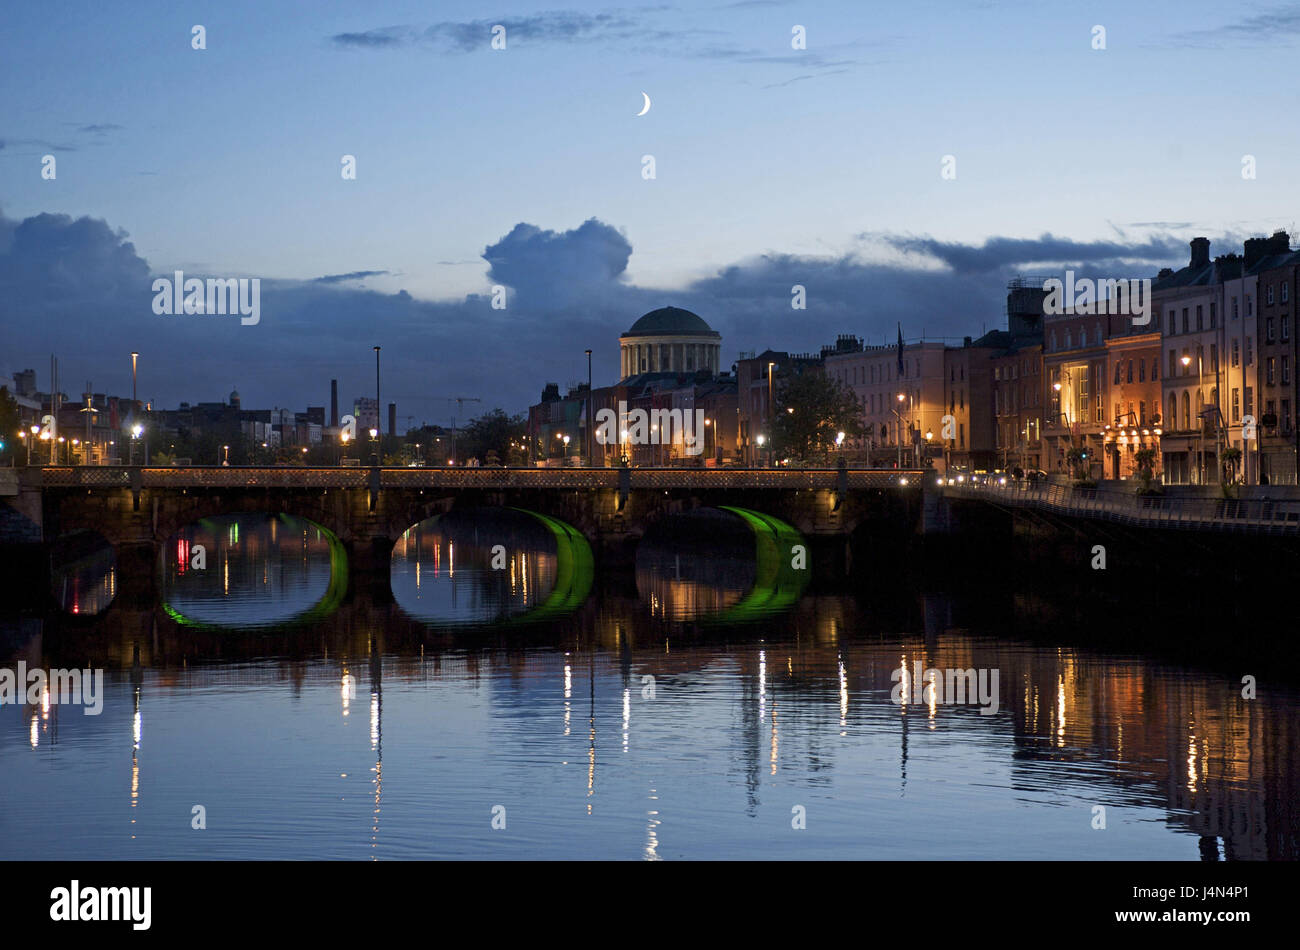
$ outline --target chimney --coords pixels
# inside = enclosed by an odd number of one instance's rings
[[[338,383],[337,379],[331,379],[331,386],[330,415],[330,426],[337,427],[339,423],[338,410]]]
[[[1209,252],[1210,246],[1210,242],[1208,238],[1202,237],[1196,237],[1190,242],[1191,252],[1190,266],[1194,268],[1206,267],[1210,262]]]
[[[391,401],[388,405],[388,430],[391,436],[397,434],[396,419],[396,403]]]

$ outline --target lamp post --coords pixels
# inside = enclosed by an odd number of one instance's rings
[[[382,432],[382,405],[380,397],[380,353],[381,347],[377,345],[373,347],[376,360],[376,427],[372,432],[372,438],[377,438],[378,434]]]
[[[773,385],[773,370],[775,365],[775,361],[769,361],[767,365],[768,373],[768,392],[767,417],[770,421],[774,416]]]
[[[223,466],[229,466],[228,458],[229,448],[228,444],[223,446]]]
[[[761,433],[759,433],[756,438],[756,442],[759,448],[760,452],[760,459],[765,443],[765,436]]]
[[[562,439],[564,446],[564,458],[565,468],[568,464],[568,453],[569,445],[571,440],[570,436],[566,435]]]
[[[1197,404],[1198,408],[1197,449],[1197,484],[1204,485],[1204,468],[1202,443],[1203,421],[1201,414],[1204,405],[1203,396],[1203,352],[1198,344],[1197,360],[1198,364],[1198,393]],[[1191,358],[1188,354],[1181,357],[1181,364],[1186,368],[1190,366]]]
[[[131,421],[134,421],[137,401],[137,366],[139,353],[136,351],[131,352],[132,372],[132,392]]]
[[[585,354],[587,358],[588,378],[588,388],[586,402],[586,425],[585,448],[585,459],[587,467],[593,467],[593,452],[594,442],[592,428],[592,401],[593,397],[592,386],[592,349],[586,349]]]

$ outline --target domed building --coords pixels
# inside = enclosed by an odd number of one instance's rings
[[[624,380],[643,373],[693,373],[704,370],[715,376],[720,372],[721,336],[696,314],[685,309],[669,306],[654,310],[642,316],[620,338],[621,376]]]

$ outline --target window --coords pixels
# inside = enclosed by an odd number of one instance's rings
[[[964,423],[959,423],[959,447],[964,447]]]
[[[1290,371],[1289,356],[1285,355],[1281,357],[1281,382],[1284,386],[1290,383]]]
[[[1189,312],[1188,308],[1183,308],[1182,313],[1182,333],[1189,333]]]
[[[1281,341],[1285,342],[1289,341],[1289,315],[1282,315],[1280,318],[1280,337]]]
[[[1237,320],[1239,315],[1238,310],[1238,301],[1236,296],[1232,296],[1232,301],[1231,320]]]
[[[1231,391],[1231,418],[1234,423],[1240,421],[1240,390],[1234,387]]]
[[[1217,327],[1217,305],[1214,301],[1209,304],[1210,328],[1213,329]]]
[[[1169,349],[1169,363],[1168,376],[1173,377],[1177,374],[1177,355],[1175,349]]]
[[[1134,382],[1134,361],[1130,359],[1127,366],[1127,375],[1126,382],[1130,384]]]
[[[1064,340],[1064,348],[1068,350],[1068,349],[1072,348],[1072,338],[1070,329],[1067,327],[1065,331]]]
[[[1281,303],[1287,303],[1289,299],[1289,283],[1285,280],[1281,286]]]
[[[1189,391],[1184,390],[1182,396],[1182,429],[1191,429],[1190,398]]]
[[[1146,376],[1146,368],[1145,359],[1138,360],[1138,382],[1145,382]]]
[[[1119,385],[1121,382],[1122,366],[1117,360],[1115,368],[1115,376],[1114,381],[1115,385]]]
[[[1251,295],[1245,295],[1245,308],[1246,316],[1250,316],[1253,315],[1253,301]]]
[[[1246,415],[1253,415],[1254,410],[1253,395],[1253,387],[1247,386],[1245,388],[1244,405],[1244,411]]]
[[[1273,316],[1266,317],[1266,343],[1271,344],[1275,342],[1275,322]]]
[[[1174,335],[1176,332],[1176,310],[1169,310],[1167,315],[1168,319],[1168,335]]]
[[[1173,428],[1177,427],[1177,395],[1172,392],[1169,396],[1168,418],[1165,420],[1168,427]]]
[[[1244,355],[1244,365],[1249,366],[1253,364],[1253,353],[1252,338],[1245,338]]]
[[[1240,353],[1239,340],[1233,339],[1232,343],[1231,358],[1231,366],[1235,368],[1239,365],[1239,359]]]
[[[1269,284],[1267,287],[1267,305],[1273,305],[1274,301],[1274,290],[1273,285]]]
[[[1272,385],[1275,383],[1275,358],[1270,356],[1266,360],[1266,385]]]
[[[1196,328],[1198,332],[1204,329],[1203,322],[1203,307],[1199,305],[1196,308]]]
[[[1279,422],[1284,431],[1289,431],[1291,427],[1290,424],[1290,399],[1285,399],[1281,401],[1281,415]]]
[[[1158,372],[1158,358],[1153,357],[1152,361],[1151,376],[1151,381],[1158,381],[1159,377]]]
[[[1117,422],[1120,418],[1121,414],[1121,402],[1116,401],[1114,405],[1114,418]]]
[[[1146,416],[1146,402],[1142,400],[1139,404],[1139,425],[1146,425],[1147,421]]]
[[[1212,343],[1210,349],[1211,349],[1210,364],[1210,371],[1217,374],[1219,369],[1217,343]]]

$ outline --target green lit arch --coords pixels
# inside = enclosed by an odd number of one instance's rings
[[[327,541],[330,559],[330,582],[323,597],[311,607],[287,618],[264,627],[258,627],[259,631],[270,631],[314,624],[334,613],[345,599],[348,589],[348,561],[345,546],[332,531],[314,520],[281,512],[275,515],[283,524],[285,519],[291,517],[315,527]],[[197,620],[186,616],[165,600],[161,604],[162,610],[175,622],[190,629],[215,632],[241,629],[233,626]],[[203,518],[192,523],[211,527],[212,518]]]

